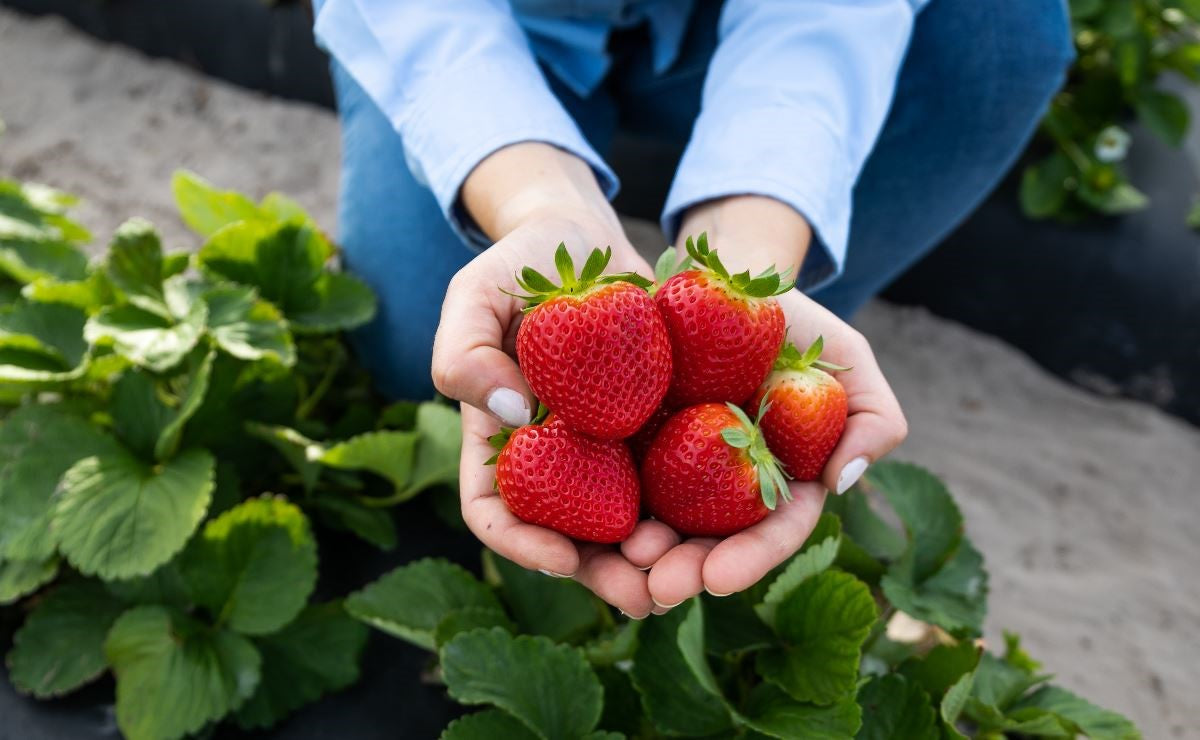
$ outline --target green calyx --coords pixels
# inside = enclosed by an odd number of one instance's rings
[[[745,296],[756,298],[766,298],[786,293],[794,287],[794,281],[786,279],[786,274],[780,274],[773,265],[754,277],[747,271],[731,275],[719,258],[716,250],[710,249],[706,232],[702,232],[696,240],[689,236],[685,243],[687,254],[683,264],[676,268],[675,273],[690,269],[693,263],[703,268],[726,284],[735,292]],[[669,260],[673,262],[674,256],[673,251]],[[663,263],[665,258],[660,258],[659,263]],[[666,278],[659,277],[660,281]]]
[[[494,465],[498,458],[499,454],[507,444],[512,435],[516,431],[516,427],[501,426],[500,431],[495,434],[488,437],[488,443],[497,452],[484,462],[485,465]],[[537,413],[527,426],[533,426],[542,424],[549,414],[549,410],[544,404],[539,403]]]
[[[562,284],[558,286],[551,280],[527,265],[515,277],[516,283],[526,294],[504,292],[527,302],[527,311],[557,296],[578,296],[597,286],[617,282],[628,282],[647,290],[653,283],[646,278],[631,272],[602,275],[612,256],[611,247],[606,247],[604,251],[593,249],[577,277],[574,263],[564,243],[560,243],[555,252],[555,265]]]
[[[850,371],[851,367],[834,364],[820,359],[823,348],[823,336],[819,336],[803,353],[790,341],[785,343],[774,364],[774,370],[782,370],[803,371],[809,368],[814,367],[829,371]]]
[[[780,496],[786,501],[792,500],[786,477],[779,463],[768,447],[758,424],[771,404],[764,395],[756,420],[752,421],[739,406],[731,403],[726,404],[738,419],[740,426],[733,426],[723,429],[721,433],[723,440],[732,447],[745,450],[755,467],[758,478],[760,492],[764,503],[769,510],[775,510]]]

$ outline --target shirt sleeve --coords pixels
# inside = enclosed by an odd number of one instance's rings
[[[690,206],[713,198],[737,194],[763,194],[785,202],[803,214],[813,228],[818,243],[809,250],[797,284],[802,289],[811,290],[835,278],[843,269],[849,230],[852,188],[883,125],[921,0],[728,0],[720,19],[719,41],[704,84],[702,106],[664,208],[662,227],[673,241],[684,211]]]
[[[461,185],[472,169],[489,154],[509,144],[525,141],[545,142],[575,154],[589,163],[610,199],[618,188],[617,177],[591,146],[552,93],[506,0],[326,0],[317,3],[314,31],[319,43],[341,64],[386,115],[401,137],[408,165],[416,179],[429,187],[454,230],[469,243],[483,247],[491,243],[472,223],[458,203]]]

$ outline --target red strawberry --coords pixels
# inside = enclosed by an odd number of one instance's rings
[[[756,406],[764,402],[769,404],[760,424],[768,445],[790,475],[796,480],[813,481],[818,479],[843,432],[848,414],[847,394],[841,383],[824,370],[848,370],[819,360],[824,340],[819,337],[803,354],[790,342],[782,349],[773,371],[756,393],[753,402]]]
[[[690,237],[686,243],[689,256],[681,266],[684,270],[661,283],[655,294],[655,302],[665,320],[670,337],[674,367],[674,373],[666,401],[674,408],[705,402],[745,402],[767,376],[783,342],[786,328],[783,311],[773,296],[787,292],[793,286],[771,268],[753,279],[748,271],[731,276],[708,245],[706,234],[701,234],[696,243]],[[688,269],[692,261],[704,269]],[[660,259],[659,268],[664,268],[664,260]]]
[[[630,452],[623,442],[597,440],[572,430],[563,420],[552,414],[544,420],[493,437],[491,441],[502,448],[495,459],[497,488],[502,499],[515,516],[528,523],[550,528],[575,539],[603,543],[616,543],[628,538],[637,522],[640,508],[639,480]]]
[[[534,394],[571,428],[601,439],[623,439],[633,434],[661,403],[671,378],[671,349],[665,325],[645,287],[651,285],[645,278],[629,273],[600,277],[612,254],[593,249],[578,279],[566,246],[560,243],[554,258],[563,285],[559,286],[527,266],[516,279],[530,305],[518,331],[516,348],[520,367]]]
[[[654,439],[661,428],[672,415],[671,408],[661,405],[627,442],[635,461],[641,462]]]
[[[689,407],[677,413],[660,430],[642,463],[641,472],[646,508],[655,517],[683,535],[725,537],[761,521],[775,507],[778,496],[790,499],[786,481],[759,430],[740,408],[732,404],[706,403]]]

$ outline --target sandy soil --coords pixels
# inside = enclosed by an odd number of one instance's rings
[[[1017,351],[992,339],[918,311],[874,304],[859,318],[910,417],[911,439],[897,456],[928,466],[946,478],[964,508],[970,532],[985,553],[993,576],[988,638],[998,642],[1002,628],[1017,630],[1063,684],[1135,718],[1149,738],[1200,737],[1193,701],[1200,679],[1200,500],[1200,431],[1140,404],[1094,398],[1047,375]],[[275,188],[293,195],[332,228],[337,184],[338,140],[335,118],[315,108],[265,98],[81,37],[57,21],[31,21],[0,9],[0,116],[9,126],[0,146],[0,175],[39,180],[80,194],[88,200],[78,213],[103,242],[119,222],[132,215],[143,215],[158,223],[171,247],[192,244],[172,210],[167,184],[174,167],[191,167],[217,183],[259,194]],[[644,223],[636,233],[659,241]]]

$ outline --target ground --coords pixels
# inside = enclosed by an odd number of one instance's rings
[[[927,466],[944,477],[965,511],[968,530],[983,551],[992,575],[987,641],[996,646],[1004,629],[1021,632],[1028,647],[1064,685],[1134,718],[1148,738],[1200,737],[1192,699],[1200,682],[1200,536],[1200,431],[1143,404],[1096,398],[1049,376],[1011,347],[915,309],[874,304],[856,322],[872,342],[908,416],[912,436],[895,456]],[[291,194],[333,229],[338,172],[337,121],[326,111],[238,90],[179,68],[81,37],[56,20],[31,20],[0,9],[0,116],[9,126],[0,144],[0,176],[42,181],[86,197],[78,214],[103,243],[122,219],[139,214],[157,223],[171,249],[195,245],[172,208],[167,182],[175,167],[188,167],[219,184],[260,195],[271,189]],[[652,226],[636,224],[634,241],[660,242]]]

